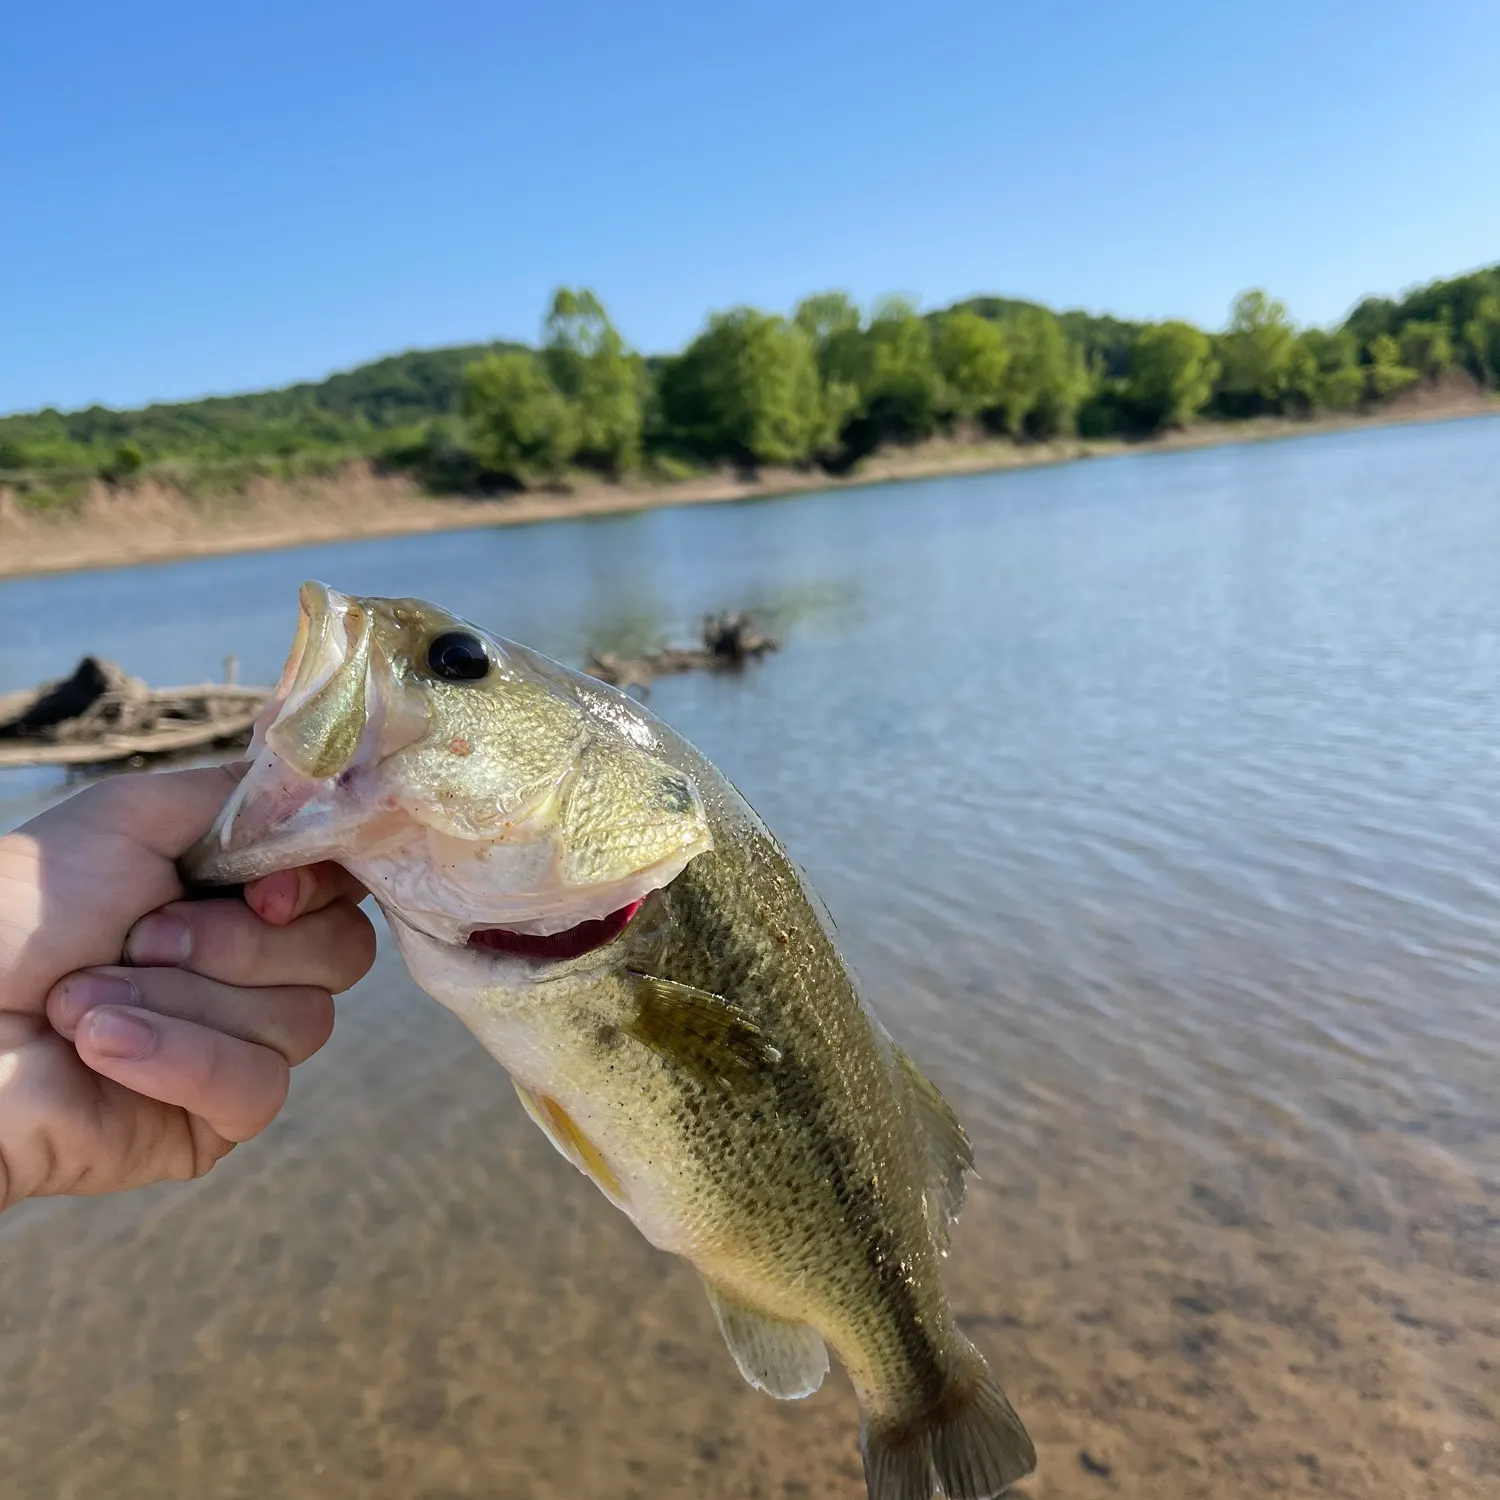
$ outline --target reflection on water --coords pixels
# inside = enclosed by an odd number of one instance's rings
[[[103,648],[154,682],[209,676],[233,649],[247,678],[271,679],[288,642],[294,586],[306,574],[358,592],[425,594],[569,661],[598,646],[685,635],[710,608],[761,607],[789,634],[785,650],[742,679],[668,678],[651,702],[723,764],[811,870],[879,1012],[946,1090],[973,1133],[981,1172],[949,1263],[956,1308],[1015,1396],[1042,1451],[1035,1496],[1469,1498],[1500,1493],[1500,944],[1494,919],[1500,884],[1500,421],[1478,421],[610,520],[344,546],[0,586],[0,691]],[[854,1403],[841,1379],[807,1402],[780,1407],[740,1385],[691,1272],[651,1251],[525,1122],[500,1073],[387,957],[344,1007],[338,1036],[299,1076],[287,1116],[203,1183],[103,1202],[30,1204],[0,1222],[0,1468],[19,1497],[858,1496]],[[0,782],[0,821],[17,821],[58,785],[44,773]]]

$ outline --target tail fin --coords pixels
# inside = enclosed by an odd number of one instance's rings
[[[868,1500],[929,1500],[937,1492],[953,1500],[992,1500],[1035,1469],[1036,1451],[1019,1418],[976,1352],[938,1402],[918,1420],[887,1424],[867,1419],[861,1436]]]

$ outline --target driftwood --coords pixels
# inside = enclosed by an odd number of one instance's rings
[[[756,628],[750,616],[738,611],[728,611],[705,617],[700,628],[701,645],[695,648],[670,646],[655,652],[626,657],[613,652],[591,653],[585,668],[598,679],[628,689],[633,686],[647,688],[654,677],[696,670],[731,670],[743,668],[748,662],[779,648],[779,641]]]
[[[48,765],[76,766],[142,763],[151,757],[248,744],[252,725],[271,690],[225,683],[154,690],[108,661],[86,656],[70,677],[0,698],[0,768]],[[232,663],[226,663],[226,676],[233,677]]]

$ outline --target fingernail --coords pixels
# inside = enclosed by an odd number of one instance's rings
[[[84,972],[70,976],[61,982],[48,1009],[55,1029],[64,1035],[71,1036],[81,1019],[89,1012],[102,1005],[126,1006],[140,1004],[140,996],[134,983],[126,978],[111,975]]]
[[[157,1039],[156,1028],[143,1012],[128,1009],[100,1008],[87,1014],[79,1026],[80,1037],[85,1037],[94,1051],[106,1057],[121,1059],[141,1059],[154,1049]]]
[[[147,916],[136,923],[127,937],[125,955],[127,961],[137,966],[174,966],[183,962],[190,956],[192,948],[192,933],[189,925],[181,916],[158,911]]]

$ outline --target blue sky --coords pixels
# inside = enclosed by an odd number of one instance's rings
[[[729,6],[674,1],[398,4],[268,0],[253,5],[58,0],[9,8],[0,35],[0,411],[182,398],[308,379],[401,348],[535,334],[548,293],[559,282],[594,285],[637,347],[677,348],[711,310],[743,302],[784,310],[807,290],[844,286],[862,299],[902,290],[931,305],[987,290],[1143,318],[1182,316],[1216,327],[1238,289],[1265,284],[1304,322],[1336,320],[1356,298],[1500,259],[1500,6],[1492,0],[1396,5],[1383,0],[1265,0],[1260,4],[980,3],[784,0]]]

